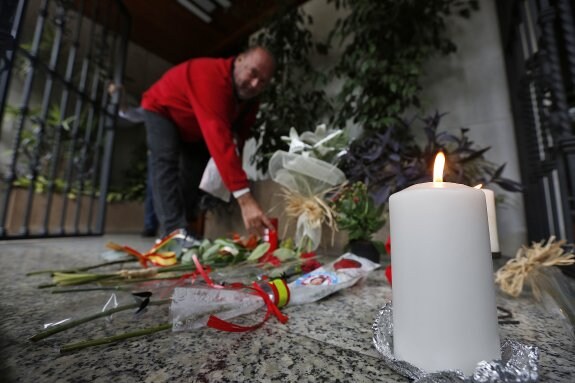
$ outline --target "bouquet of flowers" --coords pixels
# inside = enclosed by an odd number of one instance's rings
[[[295,239],[299,247],[314,251],[319,246],[321,239],[321,227],[324,222],[333,230],[338,230],[334,217],[334,212],[325,199],[326,195],[344,183],[346,179],[344,173],[334,165],[344,153],[348,143],[346,133],[342,130],[329,130],[324,124],[317,126],[315,132],[305,132],[301,135],[292,127],[288,136],[281,137],[289,146],[289,152],[277,151],[269,161],[269,172],[272,179],[283,187],[287,215],[297,220]]]
[[[284,187],[284,196],[286,203],[286,214],[297,219],[295,239],[300,248],[307,247],[308,250],[315,250],[319,246],[321,239],[322,223],[326,223],[335,231],[336,225],[333,211],[325,199],[326,195],[345,182],[345,175],[336,166],[315,158],[281,151],[277,151],[269,161],[269,172],[272,179]]]
[[[61,354],[93,346],[106,344],[170,329],[174,331],[186,331],[199,329],[207,326],[224,331],[240,332],[255,330],[264,324],[273,315],[284,324],[288,319],[279,309],[289,303],[298,304],[313,302],[341,289],[349,287],[379,266],[375,263],[352,254],[345,254],[329,264],[312,271],[288,283],[285,279],[276,279],[262,278],[249,284],[238,282],[220,284],[213,281],[205,268],[198,262],[196,270],[205,283],[184,287],[176,286],[170,299],[151,300],[152,293],[144,292],[132,294],[138,299],[138,303],[119,306],[116,304],[108,305],[100,312],[79,319],[52,324],[29,340],[38,341],[80,325],[122,311],[136,309],[137,314],[150,305],[170,304],[170,313],[168,321],[148,328],[103,338],[87,340],[63,345],[60,349]],[[259,323],[251,325],[240,325],[227,321],[232,318],[259,310],[263,307],[267,308],[264,317]],[[307,263],[314,258],[315,254],[305,254],[303,258]],[[276,250],[285,249],[275,254],[288,253],[290,249],[285,247]],[[195,253],[192,258],[197,261]]]

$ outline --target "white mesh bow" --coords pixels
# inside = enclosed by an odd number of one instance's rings
[[[286,210],[287,214],[297,218],[297,225],[295,237],[296,242],[300,247],[306,238],[310,241],[310,250],[314,250],[319,246],[321,239],[321,224],[325,221],[333,227],[335,223],[331,210],[323,198],[325,193],[346,181],[344,173],[335,166],[312,157],[305,157],[301,155],[277,150],[269,161],[269,172],[272,179],[287,189],[285,194],[287,203]]]

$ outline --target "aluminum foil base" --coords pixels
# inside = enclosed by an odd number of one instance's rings
[[[439,382],[443,383],[458,382],[532,382],[538,381],[538,369],[539,349],[535,346],[526,345],[514,340],[506,339],[501,346],[502,359],[493,361],[481,361],[477,366],[472,376],[466,376],[460,371],[444,371],[429,373],[407,362],[395,358],[393,352],[393,328],[391,303],[387,303],[380,310],[372,326],[373,334],[373,343],[387,366],[398,373],[419,383]]]

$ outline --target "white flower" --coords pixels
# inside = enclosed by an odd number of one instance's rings
[[[289,137],[283,136],[280,138],[289,144],[289,153],[300,154],[305,157],[312,157],[328,161],[339,158],[346,150],[348,143],[344,130],[328,130],[326,124],[321,124],[316,127],[315,132],[307,131],[299,135],[293,126],[290,130]]]

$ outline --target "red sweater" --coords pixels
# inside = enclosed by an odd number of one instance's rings
[[[143,94],[141,106],[146,110],[157,113],[170,120],[178,127],[182,140],[188,142],[204,140],[227,188],[232,192],[249,186],[246,174],[243,170],[241,160],[237,153],[234,141],[234,131],[238,134],[240,148],[248,135],[250,126],[255,122],[258,104],[254,102],[239,102],[234,94],[232,81],[232,68],[234,58],[223,59],[199,58],[186,61],[170,69],[153,85]]]

